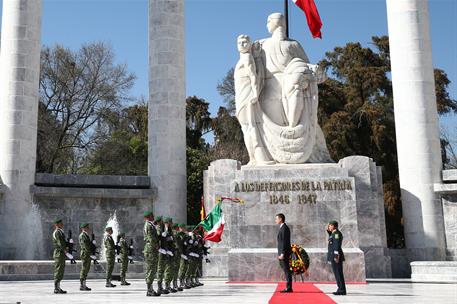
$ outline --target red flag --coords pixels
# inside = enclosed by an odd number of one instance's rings
[[[322,38],[321,31],[322,23],[316,6],[314,2],[314,0],[293,0],[296,5],[304,11],[306,16],[309,28],[312,34],[313,38]]]

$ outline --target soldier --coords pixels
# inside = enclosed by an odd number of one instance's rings
[[[106,269],[106,284],[105,286],[109,288],[114,287],[116,287],[116,285],[112,284],[111,280],[112,278],[112,273],[114,268],[115,258],[115,252],[116,248],[115,243],[112,237],[113,231],[112,227],[106,227],[105,230],[104,244],[105,248],[106,264],[107,268]]]
[[[189,260],[187,248],[188,248],[188,241],[189,237],[187,232],[187,228],[185,224],[180,224],[179,227],[179,231],[177,236],[178,244],[178,248],[182,249],[181,250],[181,253],[179,261],[179,269],[178,274],[179,282],[180,282],[179,286],[182,290],[192,288],[186,284],[185,279],[186,272],[188,268],[189,264],[188,260]]]
[[[343,254],[342,247],[343,235],[338,229],[338,222],[334,220],[329,222],[327,229],[327,233],[329,234],[328,245],[328,251],[327,258],[328,262],[332,265],[332,269],[334,273],[338,288],[337,291],[332,294],[337,295],[346,295],[346,289],[343,272],[344,252]]]
[[[147,296],[160,296],[160,294],[154,291],[153,286],[153,281],[156,275],[157,270],[159,242],[158,229],[153,222],[154,216],[152,211],[146,211],[144,214],[145,225],[143,230],[144,236],[144,254],[146,265],[146,272]]]
[[[89,224],[85,223],[80,224],[81,232],[79,236],[80,252],[81,263],[82,263],[80,274],[80,284],[81,282],[80,291],[90,291],[92,288],[87,287],[86,283],[87,275],[90,269],[91,261],[91,241],[88,233],[89,229]]]
[[[183,288],[180,286],[178,286],[178,278],[181,255],[183,251],[182,236],[182,232],[180,232],[178,228],[180,226],[176,223],[174,223],[172,229],[173,227],[172,231],[174,242],[174,246],[175,250],[174,255],[172,259],[173,260],[172,265],[172,275],[173,289],[177,290],[178,291],[183,291]]]
[[[158,292],[163,294],[174,293],[178,291],[170,287],[171,277],[171,265],[173,260],[174,242],[171,230],[172,230],[172,218],[166,217],[163,221],[163,226],[161,226],[160,237],[161,235],[161,247],[159,250],[158,280],[159,288]],[[165,288],[162,288],[162,282],[165,278]]]
[[[125,237],[125,233],[121,232],[119,235],[120,240],[119,243],[120,256],[121,268],[120,278],[121,280],[121,285],[125,286],[132,285],[126,281],[126,274],[129,262],[129,246]]]
[[[194,281],[195,279],[195,273],[197,268],[199,256],[197,252],[198,252],[198,242],[197,238],[193,232],[194,231],[190,231],[189,233],[189,237],[188,244],[189,242],[188,250],[189,260],[189,264],[188,268],[186,272],[186,284],[191,287],[196,287],[198,286],[196,282]]]
[[[53,223],[55,229],[52,235],[53,239],[54,250],[53,254],[54,262],[54,294],[63,294],[68,293],[60,288],[60,283],[63,278],[64,274],[65,266],[65,257],[67,254],[67,246],[65,236],[63,230],[64,225],[62,219],[54,219]]]
[[[205,251],[204,244],[203,235],[202,237],[203,231],[202,233],[201,229],[197,235],[197,255],[198,253],[197,265],[195,268],[194,279],[195,277],[195,284],[198,286],[203,286],[204,284],[199,281],[200,273],[200,268],[202,265]]]

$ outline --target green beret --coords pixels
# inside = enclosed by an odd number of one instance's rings
[[[172,222],[172,219],[169,217],[165,217],[164,219],[164,223],[168,223]]]
[[[89,224],[87,223],[81,223],[80,226],[80,228],[85,228],[89,227]]]
[[[125,235],[125,232],[120,232],[118,235],[122,237],[126,236]]]
[[[162,220],[162,216],[157,216],[153,219],[157,222],[158,222]]]
[[[331,220],[330,222],[329,220],[329,225],[331,225],[338,226],[338,222],[335,220]]]
[[[144,217],[148,217],[152,215],[154,213],[151,211],[146,211],[143,213]]]
[[[107,227],[106,226],[105,231],[109,231],[112,230],[112,227]]]
[[[179,224],[175,223],[172,225],[172,228],[178,228],[179,226]]]
[[[190,232],[191,231],[194,229],[194,226],[190,225],[188,225],[187,228]]]
[[[184,224],[179,224],[178,227],[181,228],[186,228],[188,227]]]
[[[62,219],[60,218],[56,218],[53,220],[53,224],[56,224],[54,225],[61,223],[62,223]]]

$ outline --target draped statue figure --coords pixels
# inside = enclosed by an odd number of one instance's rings
[[[326,74],[316,65],[310,64],[306,53],[298,42],[285,37],[285,20],[283,14],[275,13],[268,16],[267,29],[273,36],[253,43],[247,35],[240,35],[237,42],[240,58],[234,70],[236,115],[242,127],[245,142],[250,158],[248,165],[297,164],[308,162],[331,162],[331,161],[322,131],[317,121],[318,93],[318,84],[326,80]]]

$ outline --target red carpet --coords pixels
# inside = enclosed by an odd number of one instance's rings
[[[332,299],[325,294],[312,283],[293,283],[293,293],[280,293],[279,291],[285,289],[285,283],[279,283],[275,292],[269,302],[269,304],[337,304]]]

